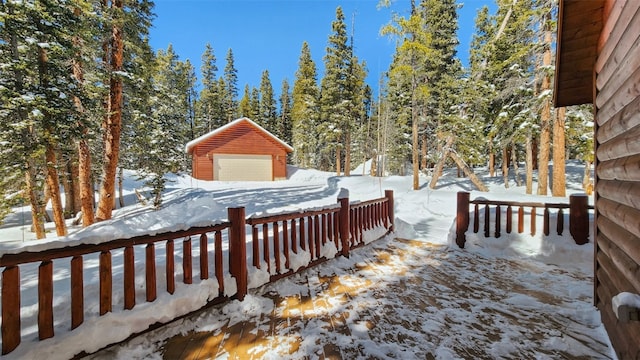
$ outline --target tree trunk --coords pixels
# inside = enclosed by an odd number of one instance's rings
[[[509,183],[508,176],[509,172],[508,161],[508,150],[507,146],[504,146],[502,150],[502,172],[503,180],[505,188],[509,189]]]
[[[446,141],[446,143],[443,149],[443,153],[441,157],[435,165],[434,170],[431,181],[429,186],[431,189],[435,189],[438,180],[442,175],[445,162],[448,155],[451,150],[451,146],[453,142],[453,137],[449,137]]]
[[[590,161],[586,161],[584,170],[582,183],[584,190],[591,182],[591,163]]]
[[[74,202],[75,198],[73,190],[71,169],[69,163],[62,166],[62,170],[60,176],[64,194],[65,194],[64,209],[65,218],[71,218],[75,215],[74,209],[75,207]]]
[[[57,236],[65,236],[67,233],[63,208],[60,193],[60,187],[57,169],[56,148],[56,144],[53,135],[56,131],[53,125],[55,121],[49,111],[45,109],[43,112],[44,116],[43,121],[43,128],[45,144],[45,180],[48,186],[56,230]],[[39,87],[44,90],[50,88],[49,75],[49,61],[47,52],[44,47],[40,47],[38,51],[38,67]]]
[[[420,170],[424,171],[426,170],[428,165],[427,160],[427,135],[426,131],[422,134],[421,149],[421,161]]]
[[[112,29],[112,36],[110,40],[110,63],[111,67],[110,90],[107,115],[102,129],[105,131],[104,142],[103,172],[100,190],[99,202],[97,208],[96,217],[98,221],[110,219],[112,215],[115,193],[115,179],[119,154],[120,138],[122,122],[122,105],[123,85],[120,73],[123,68],[123,34],[118,22],[114,22]],[[118,14],[123,11],[123,0],[113,0],[112,5]]]
[[[79,176],[78,178],[79,182],[81,203],[82,219],[82,226],[86,227],[94,223],[95,218],[94,215],[94,194],[93,183],[91,177],[91,160],[89,147],[87,141],[83,139],[78,141],[79,163]]]
[[[465,174],[479,190],[484,192],[488,192],[489,190],[485,184],[479,179],[468,165],[457,155],[455,151],[449,151],[448,154],[456,163],[463,171]]]
[[[77,214],[82,211],[81,204],[82,206],[81,199],[81,192],[79,180],[79,167],[76,159],[72,160],[69,164],[70,184],[71,186],[74,199],[73,200],[73,215]]]
[[[548,174],[550,146],[551,107],[550,98],[547,96],[543,101],[542,112],[540,115],[541,122],[540,145],[540,151],[538,161],[538,184],[537,195],[547,195],[549,172]],[[546,24],[545,26],[545,44],[547,44],[543,58],[543,66],[547,67],[551,65],[551,39],[552,35]],[[551,89],[550,75],[544,74],[542,81],[541,92],[543,93]]]
[[[539,153],[538,148],[539,148],[538,143],[538,139],[537,137],[533,137],[531,140],[532,144],[532,153],[534,157],[533,158],[534,161],[532,162],[533,166],[533,170],[538,170],[538,164],[537,157]]]
[[[533,169],[534,165],[533,154],[532,140],[529,134],[526,139],[526,158],[525,162],[526,172],[526,194],[532,194],[533,178]]]
[[[31,208],[32,220],[32,229],[36,234],[36,239],[44,239],[46,236],[44,224],[44,216],[42,202],[43,204],[42,194],[37,183],[37,173],[34,160],[29,160],[27,165],[26,176],[26,189],[29,199]]]
[[[437,185],[437,182],[442,175],[445,162],[448,155],[449,149],[447,148],[440,159],[439,159],[437,163],[435,164],[431,181],[429,185],[430,189],[435,189]]]
[[[557,115],[553,124],[553,170],[552,193],[553,196],[564,197],[566,196],[566,182],[565,159],[565,108],[563,107],[557,109]]]
[[[522,182],[520,177],[519,168],[516,150],[515,144],[512,143],[511,148],[511,157],[514,170],[514,176],[516,183],[517,186],[520,187],[522,186]]]
[[[77,164],[74,160],[71,163],[72,182],[74,190],[74,197],[75,213],[82,212],[82,226],[86,227],[90,225],[94,222],[94,193],[93,184],[91,178],[91,156],[89,146],[86,138],[88,134],[88,128],[82,124],[80,124],[82,135],[77,142]],[[82,67],[82,54],[77,51],[72,62],[72,72],[75,79],[81,87],[84,86],[84,73]],[[87,115],[85,109],[79,97],[74,96],[74,106],[81,116]],[[79,36],[74,36],[73,40],[75,45],[79,47],[81,43]],[[78,8],[74,8],[74,13],[78,16],[82,10]]]
[[[37,182],[38,174],[36,160],[30,152],[34,146],[33,142],[35,136],[33,126],[28,126],[23,129],[21,133],[21,139],[25,147],[24,158],[26,169],[25,173],[26,189],[31,207],[32,225],[37,239],[42,239],[46,237],[44,225],[44,218],[42,202],[42,195]],[[22,94],[24,85],[24,70],[20,68],[15,68],[13,74],[15,82],[15,91]],[[11,53],[11,58],[15,61],[19,60],[20,56],[16,34],[10,34],[9,42]],[[21,123],[27,119],[26,109],[22,108],[18,110],[18,119]],[[12,7],[8,7],[8,15],[13,15]]]
[[[118,196],[120,208],[122,208],[125,206],[123,188],[123,180],[124,176],[122,167],[120,167],[118,173],[118,182],[119,196]]]
[[[48,187],[52,205],[52,209],[56,230],[57,236],[63,236],[67,235],[67,231],[60,193],[60,188],[57,170],[56,169],[57,162],[55,152],[51,144],[48,144],[45,151],[46,157],[46,180]]]
[[[341,172],[341,151],[340,147],[336,147],[335,153],[336,159],[335,157],[336,167],[336,176],[340,176]]]
[[[346,177],[350,176],[351,158],[351,136],[350,131],[348,131],[345,136],[345,158],[344,173]]]
[[[489,142],[489,173],[490,177],[495,177],[495,155],[493,149],[492,140],[490,137]]]
[[[412,75],[412,159],[413,181],[413,190],[419,190],[419,153],[418,130],[418,118],[417,113],[416,86],[417,88],[416,82],[415,75]]]

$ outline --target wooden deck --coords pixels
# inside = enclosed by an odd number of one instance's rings
[[[145,339],[122,347],[146,346],[148,352],[166,359],[260,359],[264,358],[343,359],[401,358],[406,359],[462,358],[469,359],[524,358],[575,359],[608,359],[610,354],[607,342],[592,315],[590,275],[578,274],[530,261],[518,262],[504,259],[486,258],[468,252],[406,240],[380,241],[352,253],[350,258],[329,262],[251,292],[245,302],[234,302],[211,308],[147,335]],[[584,282],[584,291],[577,293],[561,284],[572,281]],[[104,358],[117,357],[118,347],[103,351]]]

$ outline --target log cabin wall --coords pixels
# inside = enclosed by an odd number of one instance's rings
[[[603,8],[602,29],[598,43],[598,55],[594,68],[595,79],[594,99],[596,119],[596,171],[595,202],[596,206],[595,253],[595,303],[601,313],[602,319],[619,359],[640,359],[640,321],[619,322],[611,307],[612,297],[622,292],[640,293],[640,0],[606,0]]]

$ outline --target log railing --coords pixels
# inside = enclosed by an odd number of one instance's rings
[[[350,203],[348,198],[341,198],[336,205],[302,212],[259,216],[249,218],[245,221],[250,227],[252,255],[252,264],[255,268],[268,271],[271,281],[291,274],[302,268],[314,265],[327,259],[324,253],[331,254],[337,253],[348,257],[350,249],[364,245],[363,234],[368,230],[384,227],[385,231],[391,230],[393,223],[393,191],[385,191],[385,197],[364,202]],[[308,254],[308,262],[303,261],[304,266],[300,266],[301,262],[291,260],[303,253]]]
[[[233,295],[241,301],[247,293],[247,244],[246,227],[250,226],[252,265],[259,269],[264,266],[271,276],[270,281],[327,260],[322,250],[331,243],[335,250],[327,253],[333,257],[337,253],[348,257],[350,248],[362,245],[362,234],[375,227],[383,227],[387,232],[393,229],[393,193],[386,190],[384,198],[350,204],[348,198],[338,200],[338,205],[301,212],[245,218],[245,208],[228,208],[228,221],[212,226],[191,228],[186,230],[114,240],[97,244],[82,244],[34,252],[8,253],[0,256],[0,265],[2,269],[1,314],[2,355],[12,352],[21,343],[21,286],[20,267],[31,264],[38,264],[38,308],[37,323],[39,340],[54,337],[53,284],[53,260],[69,262],[70,289],[69,300],[71,307],[69,323],[71,331],[83,323],[85,314],[84,274],[87,269],[82,258],[92,255],[99,259],[96,277],[99,281],[98,316],[112,312],[114,302],[112,253],[123,256],[122,266],[123,288],[122,306],[126,311],[135,308],[135,248],[144,253],[145,300],[152,303],[157,297],[156,259],[164,255],[167,294],[174,294],[176,287],[175,241],[182,239],[182,271],[184,284],[193,284],[192,237],[198,240],[200,280],[207,280],[212,270],[218,285],[218,294],[212,294],[213,302],[223,301],[226,295]],[[308,250],[311,260],[297,269],[291,269],[291,254]],[[229,274],[236,279],[237,289],[235,295],[225,292],[224,274]],[[223,231],[228,229],[228,264],[225,264],[223,250]],[[165,254],[157,254],[155,247],[159,243],[165,246]]]
[[[152,235],[144,235],[126,239],[120,239],[98,244],[84,244],[35,252],[25,252],[13,254],[4,254],[0,259],[0,265],[4,268],[2,272],[2,354],[6,354],[14,350],[19,344],[21,339],[20,298],[20,265],[39,262],[38,273],[38,339],[43,340],[54,336],[53,297],[53,259],[68,259],[70,263],[70,292],[69,296],[71,305],[70,329],[73,330],[83,323],[85,314],[84,300],[83,257],[93,254],[98,254],[99,304],[99,316],[105,315],[113,309],[113,279],[112,252],[122,249],[123,263],[123,308],[127,310],[133,309],[135,305],[135,268],[134,247],[144,247],[146,302],[153,302],[157,296],[156,260],[158,256],[155,247],[157,243],[165,243],[165,262],[166,292],[173,294],[175,290],[175,240],[182,239],[182,257],[183,283],[192,284],[192,269],[191,236],[199,236],[200,266],[200,279],[208,279],[209,275],[208,261],[209,245],[213,246],[214,262],[214,274],[217,279],[220,292],[217,296],[221,296],[224,288],[222,250],[222,231],[229,228],[231,223],[225,222],[214,226],[191,228],[187,230]]]
[[[576,244],[581,245],[589,242],[589,210],[594,208],[588,204],[588,197],[584,195],[571,195],[569,204],[561,203],[524,202],[493,200],[479,198],[471,201],[469,192],[458,192],[457,199],[456,234],[456,244],[463,249],[466,242],[466,234],[471,222],[469,208],[473,204],[473,232],[478,233],[480,229],[480,215],[482,206],[483,220],[482,218],[484,237],[493,237],[499,238],[503,229],[502,222],[504,209],[505,226],[504,231],[509,234],[514,231],[513,226],[514,210],[518,219],[516,223],[518,233],[523,233],[525,226],[525,207],[527,210],[530,234],[535,235],[537,231],[536,215],[539,208],[543,215],[542,231],[546,237],[550,234],[550,218],[554,211],[556,216],[556,231],[558,235],[562,235],[564,228],[564,211],[569,210],[569,227],[570,233]]]

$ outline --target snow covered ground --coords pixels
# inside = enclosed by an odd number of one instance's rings
[[[481,172],[482,179],[490,186],[490,194],[476,192],[469,180],[456,178],[454,169],[440,179],[437,190],[428,189],[428,177],[421,178],[421,190],[411,191],[411,177],[372,178],[368,176],[336,177],[329,173],[291,168],[289,180],[277,182],[211,182],[199,181],[186,176],[172,178],[163,206],[159,211],[135,203],[134,188],[142,188],[129,172],[124,192],[129,206],[115,211],[113,219],[85,229],[71,229],[68,238],[55,238],[51,232],[47,241],[31,241],[33,236],[28,230],[28,208],[17,208],[0,229],[0,254],[57,247],[62,244],[95,243],[147,233],[169,231],[213,224],[226,219],[226,207],[245,206],[246,215],[297,210],[334,204],[341,188],[348,188],[350,200],[367,200],[384,196],[384,189],[394,189],[396,236],[444,246],[452,244],[457,191],[472,191],[471,198],[483,196],[493,199],[564,202],[569,200],[548,197],[524,196],[524,188],[512,184],[505,190],[500,177],[491,178]],[[144,288],[137,295],[136,307],[130,311],[121,310],[121,305],[114,305],[113,312],[101,317],[97,316],[98,281],[96,269],[98,259],[87,257],[85,261],[85,323],[76,330],[69,332],[68,276],[67,261],[54,261],[54,312],[56,316],[55,337],[37,342],[37,264],[21,266],[23,335],[21,346],[5,358],[36,358],[65,359],[83,351],[93,352],[112,342],[125,339],[130,333],[140,331],[155,321],[163,321],[198,308],[204,304],[215,286],[211,280],[199,281],[195,262],[194,285],[186,286],[178,282],[175,295],[170,296],[160,291],[157,301],[150,304],[144,302]],[[482,235],[468,232],[466,249],[460,250],[451,245],[451,250],[474,253],[487,258],[507,259],[528,266],[548,269],[546,280],[560,285],[551,289],[570,293],[575,295],[579,306],[572,310],[572,303],[562,307],[563,311],[574,311],[577,316],[588,319],[598,327],[600,314],[589,304],[592,291],[593,245],[576,246],[565,229],[566,236],[549,236],[521,234],[504,235],[499,239],[485,239]],[[570,162],[567,167],[568,194],[581,192],[582,165]],[[113,252],[114,283],[121,284],[121,255]],[[524,301],[519,295],[504,288],[506,298],[513,302]],[[600,323],[597,337],[594,341],[607,342],[606,332]],[[120,304],[121,291],[114,285],[114,304]],[[123,351],[119,356],[124,359],[139,354]],[[564,277],[562,268],[574,272],[577,276]],[[136,266],[136,274],[143,274],[143,268]],[[158,272],[162,274],[163,264],[158,264]],[[286,291],[273,284],[272,289]],[[474,274],[461,274],[469,279]],[[338,258],[337,263],[350,260]],[[136,253],[137,260],[145,257]],[[165,289],[160,282],[157,289]],[[361,169],[352,173],[361,175]]]

